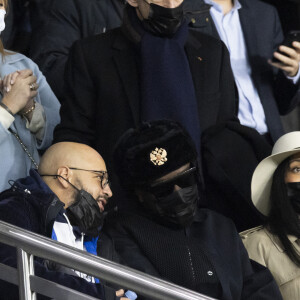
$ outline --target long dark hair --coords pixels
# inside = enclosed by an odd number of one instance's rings
[[[298,214],[295,211],[287,195],[287,188],[285,182],[285,174],[289,166],[289,162],[290,158],[287,158],[279,165],[274,173],[272,182],[270,200],[271,198],[271,208],[270,213],[267,220],[267,225],[270,230],[273,234],[277,235],[285,250],[290,259],[298,266],[300,267],[300,254],[294,247],[291,242],[286,235],[293,235],[300,239],[300,223]]]

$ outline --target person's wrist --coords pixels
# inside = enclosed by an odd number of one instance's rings
[[[18,109],[11,101],[7,101],[7,99],[5,96],[2,100],[2,104],[3,104],[10,110],[12,115],[15,115],[18,111]]]
[[[4,103],[0,102],[0,106],[7,111],[10,115],[14,117],[14,116],[13,112],[8,108],[10,107],[7,107]]]
[[[299,65],[298,63],[298,67],[293,70],[295,71],[293,71],[286,75],[289,77],[296,77],[299,71]]]
[[[27,114],[34,110],[35,106],[35,102],[32,98],[31,100],[29,100],[25,106],[19,111],[19,114],[22,115]]]
[[[296,77],[299,71],[299,67],[295,72],[295,74],[290,77]]]
[[[292,78],[296,76],[298,72],[294,73],[286,73],[288,77],[291,77]]]
[[[30,123],[36,106],[36,103],[33,99],[32,103],[30,100],[31,104],[31,105],[29,108],[27,104],[26,106],[20,113],[22,117],[27,119]]]

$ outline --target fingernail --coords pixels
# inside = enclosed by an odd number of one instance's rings
[[[10,83],[12,86],[14,84],[13,80],[11,80]]]
[[[8,87],[6,87],[6,92],[9,92],[10,90],[10,88]]]

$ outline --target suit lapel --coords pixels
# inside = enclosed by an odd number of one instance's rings
[[[201,99],[200,93],[203,93],[204,88],[201,84],[205,82],[205,78],[207,70],[207,54],[205,50],[205,47],[202,47],[201,41],[193,36],[192,32],[190,31],[189,37],[185,47],[186,52],[189,63],[190,69],[192,76],[194,84],[196,96],[197,99]]]
[[[244,36],[248,54],[249,58],[253,56],[254,56],[257,51],[257,35],[258,33],[256,25],[256,22],[252,21],[255,20],[254,16],[252,15],[253,13],[248,6],[246,2],[247,1],[240,0],[240,2],[242,6],[239,10],[239,15],[242,28]]]
[[[135,55],[134,46],[130,45],[128,41],[123,37],[119,36],[116,40],[114,46],[115,49],[113,58],[116,64],[118,72],[119,72],[122,84],[126,93],[133,116],[134,122],[137,127],[140,121],[140,100],[139,82],[137,66]]]
[[[191,72],[196,90],[197,81],[196,83],[195,80],[199,81],[204,79],[205,73],[205,68],[203,67],[199,67],[199,64],[203,66],[205,65],[205,55],[201,42],[193,36],[192,32],[190,30],[190,33],[187,42],[185,46],[185,49],[189,63]]]
[[[126,1],[125,3],[125,1],[117,0],[111,0],[111,3],[114,8],[114,9],[117,13],[120,19],[121,21],[123,17],[123,13]],[[101,1],[103,0],[99,0]]]

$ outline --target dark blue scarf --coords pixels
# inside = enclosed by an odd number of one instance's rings
[[[199,155],[200,153],[200,129],[198,109],[194,86],[186,53],[184,47],[188,34],[188,26],[184,22],[175,35],[171,38],[161,38],[145,31],[141,26],[137,29],[141,35],[140,51],[141,51],[140,71],[141,77],[141,93],[142,97],[141,106],[141,111],[142,121],[147,121],[161,119],[171,119],[180,122],[187,130],[195,142]]]

